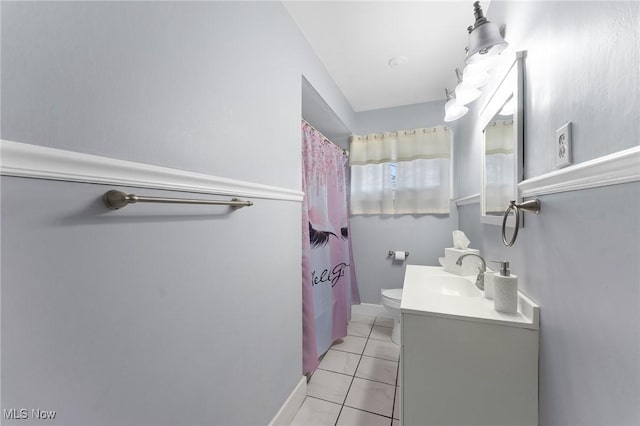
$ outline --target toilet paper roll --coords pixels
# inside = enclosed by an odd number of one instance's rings
[[[512,274],[513,275],[507,276],[495,275],[493,280],[494,282],[494,309],[497,311],[507,313],[517,313],[517,301],[518,297],[517,276]]]
[[[405,251],[395,251],[394,254],[394,260],[403,261],[405,260]]]

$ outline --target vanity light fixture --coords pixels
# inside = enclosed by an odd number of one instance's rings
[[[481,95],[481,91],[472,85],[469,84],[465,81],[463,81],[462,73],[458,67],[455,70],[458,82],[458,84],[455,90],[455,94],[457,101],[458,105],[466,105],[478,99]]]
[[[444,121],[447,122],[455,121],[463,116],[467,113],[469,109],[463,105],[460,105],[455,98],[452,98],[451,93],[448,89],[445,88],[445,93],[448,101],[445,105],[445,116]]]
[[[478,99],[483,93],[478,89],[487,84],[490,79],[488,72],[494,65],[499,54],[508,47],[508,43],[504,40],[504,26],[500,29],[494,24],[487,20],[482,11],[479,0],[473,3],[474,9],[475,23],[467,29],[469,33],[469,45],[466,49],[467,54],[465,61],[467,65],[462,73],[459,68],[455,68],[458,84],[455,89],[455,98],[452,99],[451,92],[445,88],[447,100],[445,107],[445,122],[456,121],[468,112],[466,105]],[[508,108],[505,108],[504,113],[508,113]]]
[[[508,43],[504,39],[498,27],[486,19],[483,14],[479,0],[474,3],[474,10],[475,22],[473,26],[468,27],[469,37],[469,45],[467,53],[466,62],[468,64],[476,63],[488,58],[497,56],[501,52],[508,47]]]

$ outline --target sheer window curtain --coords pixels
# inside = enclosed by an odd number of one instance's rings
[[[449,214],[451,132],[449,128],[439,126],[432,128],[422,128],[409,131],[388,132],[363,136],[352,136],[350,142],[351,190],[351,214]]]
[[[504,211],[513,197],[515,177],[514,162],[513,123],[512,119],[506,120],[497,120],[491,123],[485,130],[485,179],[486,193],[485,208],[486,212],[503,214]]]

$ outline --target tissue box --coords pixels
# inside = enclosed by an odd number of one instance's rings
[[[461,266],[456,265],[456,262],[460,256],[471,253],[479,255],[479,250],[469,248],[465,249],[445,248],[444,267],[445,271],[459,275],[477,275],[480,261],[474,257],[464,259]]]

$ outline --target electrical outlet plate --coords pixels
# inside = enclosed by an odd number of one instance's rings
[[[556,159],[556,167],[561,168],[572,164],[571,127],[571,122],[569,122],[563,126],[556,131],[555,145]]]

